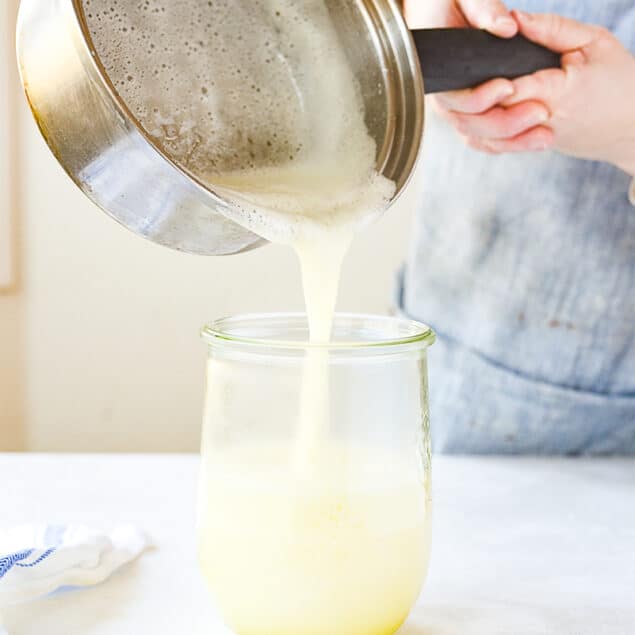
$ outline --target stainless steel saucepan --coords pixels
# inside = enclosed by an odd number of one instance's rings
[[[214,186],[171,158],[170,153],[143,128],[107,72],[91,35],[86,12],[91,11],[91,0],[22,0],[19,16],[17,45],[20,70],[26,94],[40,129],[53,154],[84,193],[113,218],[136,233],[155,242],[190,254],[223,255],[249,250],[265,242],[231,220],[231,203],[214,191]],[[493,77],[513,78],[545,68],[560,66],[560,57],[519,37],[506,41],[477,30],[460,29],[409,31],[394,0],[323,0],[360,86],[367,127],[377,146],[376,167],[379,172],[396,183],[396,198],[406,186],[419,155],[424,121],[424,79],[427,93],[474,86]],[[203,19],[208,0],[168,0],[173,5],[186,4]],[[247,10],[259,3],[249,0],[232,0],[230,5]],[[190,73],[187,57],[176,59],[177,73]],[[113,12],[126,3],[141,4],[135,0],[119,0],[110,8]],[[159,12],[158,0],[145,2],[149,10]],[[152,47],[139,51],[139,55],[152,54]]]

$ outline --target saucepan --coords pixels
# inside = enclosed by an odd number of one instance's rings
[[[30,106],[49,148],[71,178],[93,202],[128,229],[159,244],[188,253],[204,255],[226,255],[254,249],[266,242],[232,220],[232,204],[214,186],[213,179],[204,179],[175,160],[135,116],[114,79],[109,76],[91,33],[88,16],[97,2],[89,0],[22,0],[19,14],[17,45],[20,74]],[[471,87],[494,77],[513,78],[547,68],[560,66],[560,56],[518,36],[507,41],[475,29],[408,30],[397,3],[392,0],[323,0],[354,74],[363,102],[366,126],[376,145],[376,170],[396,184],[394,199],[405,189],[420,154],[425,114],[424,92],[431,93]],[[210,3],[206,0],[171,0],[160,7],[157,0],[145,4],[156,13],[184,6],[201,20]],[[236,0],[225,4],[235,11],[253,9],[266,1]],[[175,56],[176,73],[187,75],[190,71],[189,56]],[[160,35],[169,42],[171,25],[167,18]],[[154,54],[153,43],[140,48],[138,56]],[[114,12],[126,2],[141,6],[136,0],[121,0],[108,9]],[[187,45],[204,55],[205,42]],[[250,46],[248,41],[239,44],[240,34],[229,40],[239,46]],[[329,73],[329,68],[315,68],[311,72]],[[224,23],[212,26],[222,32]]]

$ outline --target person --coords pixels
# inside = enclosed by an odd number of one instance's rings
[[[635,454],[635,188],[631,185],[635,172],[635,15],[632,0],[516,0],[517,10],[511,11],[499,0],[405,0],[404,11],[410,27],[466,26],[485,29],[503,38],[520,34],[562,54],[562,67],[511,80],[497,79],[473,89],[443,94],[434,99],[436,113],[426,130],[423,172],[425,188],[416,222],[413,246],[402,276],[400,292],[401,310],[408,316],[428,322],[438,331],[438,348],[430,353],[431,408],[435,451],[448,453]]]

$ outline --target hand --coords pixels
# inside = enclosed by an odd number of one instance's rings
[[[512,37],[518,33],[518,26],[512,15],[501,0],[404,0],[403,4],[406,20],[411,28],[473,27],[486,30],[500,37]]]
[[[406,20],[411,28],[433,28],[454,27],[461,28],[470,27],[484,29],[499,37],[510,38],[518,33],[518,24],[501,0],[404,0],[403,7]],[[451,113],[480,114],[488,111],[514,93],[514,86],[510,80],[499,78],[486,83],[473,90],[458,91],[427,98],[429,104],[442,114],[447,116]],[[539,105],[534,108],[525,106],[520,110],[530,119],[536,116],[536,109],[541,114],[545,113],[545,109]],[[460,124],[458,120],[452,119],[452,123]]]
[[[524,104],[540,102],[548,108],[549,118],[545,128],[524,133],[544,140],[546,145],[570,156],[612,163],[635,177],[635,58],[608,30],[552,15],[533,15],[514,12],[521,31],[527,38],[556,51],[563,53],[562,68],[543,71],[514,80],[515,93],[502,104],[507,109],[519,108]],[[493,140],[486,143],[490,150],[501,152],[525,149],[521,134],[521,140]]]
[[[552,148],[572,156],[612,163],[635,176],[635,58],[608,30],[552,15],[533,15],[513,12],[521,33],[535,42],[562,53],[562,68],[543,71],[516,80],[507,87],[497,79],[473,90],[459,91],[439,96],[438,104],[442,113],[457,129],[471,147],[491,153],[537,151]],[[507,97],[499,95],[505,90],[510,91]]]

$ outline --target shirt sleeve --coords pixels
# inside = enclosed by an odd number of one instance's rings
[[[635,206],[635,179],[631,182],[631,186],[629,192],[629,199],[631,203],[631,204]]]

